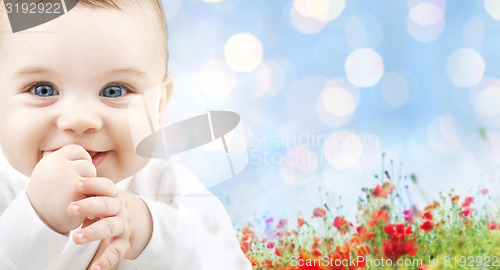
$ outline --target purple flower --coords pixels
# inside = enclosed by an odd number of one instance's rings
[[[275,218],[271,217],[266,220],[266,224],[272,224],[274,220],[274,219]]]

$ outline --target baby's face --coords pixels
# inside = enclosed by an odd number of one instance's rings
[[[166,74],[165,61],[162,57],[159,33],[154,17],[154,12],[136,7],[126,8],[122,11],[110,9],[92,9],[78,6],[66,14],[50,22],[24,32],[9,35],[1,31],[0,70],[0,143],[5,156],[12,166],[22,173],[29,176],[46,151],[54,151],[68,144],[82,145],[91,155],[99,177],[106,177],[116,182],[138,172],[148,161],[137,155],[131,137],[131,129],[144,127],[143,103],[131,101],[140,99],[145,90],[156,89],[154,95],[149,95],[149,109],[154,120],[159,121],[166,105],[167,91],[166,86],[160,86]]]

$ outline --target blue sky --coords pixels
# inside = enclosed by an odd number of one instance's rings
[[[500,9],[499,1],[385,1],[318,0],[310,1],[263,1],[224,0],[213,2],[194,0],[166,0],[165,4],[169,27],[170,72],[178,79],[194,74],[202,85],[198,91],[208,110],[227,110],[237,112],[243,121],[249,158],[247,167],[236,176],[209,189],[221,196],[235,223],[242,224],[264,215],[295,217],[300,210],[307,217],[313,208],[325,202],[344,206],[342,215],[355,216],[355,202],[363,187],[374,187],[379,181],[372,176],[381,172],[381,154],[386,152],[385,167],[390,168],[392,159],[394,175],[417,174],[419,186],[410,184],[413,204],[422,206],[437,197],[439,191],[447,192],[454,187],[461,194],[473,194],[483,187],[489,188],[493,197],[498,198],[499,179],[497,169],[500,152]],[[487,133],[486,141],[480,134],[481,128]],[[323,196],[328,191],[330,198]]]

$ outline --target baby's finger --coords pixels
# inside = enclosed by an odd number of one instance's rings
[[[77,244],[85,244],[94,241],[103,239],[112,238],[122,234],[125,228],[125,225],[122,219],[118,217],[110,217],[108,218],[100,219],[99,221],[95,222],[87,227],[73,234],[73,241]]]
[[[115,216],[120,211],[121,207],[120,201],[116,198],[109,197],[103,196],[96,196],[92,197],[88,197],[84,199],[74,202],[70,203],[68,207],[68,213],[73,216],[78,217],[85,217],[91,219],[98,217],[108,217]]]
[[[43,157],[44,157],[54,152],[55,151],[44,151],[43,153]]]
[[[84,178],[78,181],[76,185],[77,185],[77,192],[84,194],[97,196],[101,196],[116,197],[118,194],[118,190],[112,181],[106,178],[93,177],[95,178]]]
[[[78,176],[90,178],[94,177],[97,175],[97,171],[95,167],[92,163],[92,162],[87,160],[83,160],[79,159],[81,160],[75,160],[70,162],[70,163],[74,170],[78,175]]]
[[[69,160],[85,160],[92,161],[92,159],[90,155],[82,146],[73,144],[71,145],[67,145],[63,147],[56,151],[64,155],[65,158]]]
[[[124,257],[129,250],[130,246],[129,242],[122,238],[118,238],[111,241],[102,255],[97,260],[92,266],[92,270],[101,269],[109,269],[117,264],[118,264],[119,260],[124,258]]]

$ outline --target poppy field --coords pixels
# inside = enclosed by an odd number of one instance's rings
[[[402,180],[395,184],[391,179],[389,174],[386,170],[384,177],[375,176],[381,181],[375,187],[363,189],[365,196],[358,199],[356,220],[350,220],[338,214],[338,209],[332,209],[326,204],[311,210],[311,215],[300,216],[293,220],[267,217],[258,225],[251,224],[237,230],[241,248],[253,265],[253,269],[333,269],[337,270],[376,269],[500,269],[500,215],[489,193],[488,189],[484,188],[469,196],[455,194],[453,190],[440,196],[430,204],[421,209],[412,206],[405,210],[400,198],[408,192],[408,187]],[[416,180],[413,174],[410,179]]]

